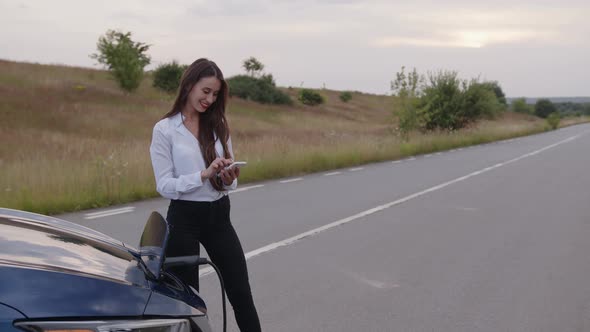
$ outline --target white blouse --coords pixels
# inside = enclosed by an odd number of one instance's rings
[[[179,113],[171,117],[160,120],[154,127],[150,149],[151,159],[156,181],[156,189],[163,197],[178,200],[203,201],[214,201],[226,195],[228,190],[234,190],[237,186],[237,179],[229,186],[224,186],[225,191],[220,192],[213,187],[208,179],[203,182],[200,175],[207,167],[203,158],[198,140],[184,125],[182,119],[183,114]],[[221,142],[217,139],[215,143],[215,149],[218,156],[224,156]],[[233,160],[233,151],[230,137],[227,144],[230,154]]]

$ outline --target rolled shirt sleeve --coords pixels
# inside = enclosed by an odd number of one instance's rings
[[[237,187],[238,183],[238,179],[236,178],[229,186],[224,184],[223,188],[225,189],[223,190],[235,190]],[[231,158],[234,159],[234,156],[231,138],[231,136],[228,140],[227,145]]]

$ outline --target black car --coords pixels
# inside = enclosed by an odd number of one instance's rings
[[[60,219],[22,211],[0,208],[0,331],[71,332],[139,331],[146,332],[181,332],[210,331],[205,304],[199,294],[166,270],[169,266],[181,264],[200,264],[203,260],[197,257],[171,258],[166,260],[164,255],[168,234],[168,225],[162,216],[154,211],[146,224],[138,250],[99,232]]]

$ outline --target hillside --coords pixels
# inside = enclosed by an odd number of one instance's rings
[[[152,127],[171,107],[173,97],[151,87],[151,77],[146,77],[138,91],[128,95],[119,90],[107,72],[92,69],[0,61],[0,138],[3,143],[0,147],[0,206],[47,213],[53,213],[107,205],[156,196],[149,151]],[[323,106],[309,107],[297,103],[293,106],[268,106],[234,98],[230,100],[227,115],[231,128],[236,158],[250,162],[241,175],[241,183],[403,157],[409,155],[521,135],[543,130],[545,122],[529,116],[508,114],[494,121],[485,121],[462,132],[414,135],[410,142],[401,141],[395,133],[395,124],[392,114],[396,104],[393,97],[356,93],[348,104],[339,100],[339,91],[317,90],[328,100]],[[298,90],[285,88],[286,93],[295,96]]]
[[[106,205],[121,200],[155,196],[154,183],[148,151],[152,127],[171,107],[173,97],[151,87],[151,78],[147,76],[137,92],[129,95],[123,93],[105,71],[81,68],[0,61],[0,140],[0,169],[2,176],[0,206],[28,208],[44,206],[43,211],[66,210],[90,206]],[[388,97],[355,93],[352,101],[346,104],[338,100],[338,91],[321,91],[328,101],[324,106],[310,107],[302,105],[276,107],[235,99],[230,100],[227,115],[231,127],[236,157],[249,160],[252,165],[250,173],[256,169],[256,163],[266,159],[268,165],[289,158],[298,159],[302,151],[328,149],[337,146],[336,142],[349,142],[353,147],[385,134],[390,126],[392,102]],[[278,171],[259,169],[270,177]],[[244,181],[257,176],[244,171]],[[297,91],[285,89],[288,94],[295,95]],[[74,204],[68,203],[73,199],[80,202]],[[295,172],[289,168],[281,172]]]

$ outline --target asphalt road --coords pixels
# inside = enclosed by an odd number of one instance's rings
[[[231,195],[233,221],[246,253],[254,296],[265,331],[561,331],[590,331],[590,125],[580,125],[538,135],[402,160],[241,186]],[[155,199],[112,208],[58,216],[106,233],[136,247],[147,216],[154,209],[165,215],[167,200]],[[220,297],[217,278],[204,270],[201,287],[214,326],[220,327]],[[231,310],[228,330],[237,331]]]

